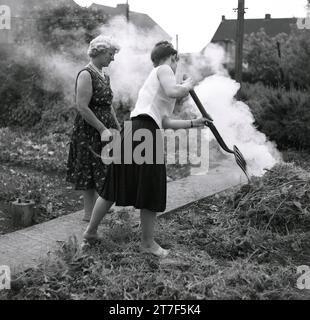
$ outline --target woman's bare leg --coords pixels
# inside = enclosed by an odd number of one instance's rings
[[[141,230],[142,234],[141,235],[141,243],[143,247],[149,248],[153,246],[154,244],[154,232],[156,221],[156,213],[146,209],[141,209],[140,212],[141,226]]]
[[[113,204],[115,202],[109,201],[104,199],[99,196],[96,202],[92,213],[90,222],[84,234],[84,238],[86,238],[95,237],[97,234],[97,230],[99,225],[103,218],[107,213]]]
[[[90,221],[92,212],[96,201],[98,197],[96,190],[92,189],[88,189],[90,190],[86,190],[83,192],[84,206],[84,214],[83,221],[87,221],[88,222]]]
[[[156,212],[151,211],[146,209],[141,209],[140,211],[141,225],[142,230],[140,231],[142,232],[141,237],[141,247],[149,252],[159,256],[166,256],[169,252],[169,251],[162,248],[154,239],[154,232],[156,221]]]

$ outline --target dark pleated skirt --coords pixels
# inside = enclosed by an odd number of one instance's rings
[[[164,145],[162,133],[155,133],[159,128],[155,121],[150,117],[146,115],[140,115],[131,119],[132,128],[131,132],[123,128],[121,132],[121,164],[112,163],[108,167],[105,182],[103,187],[99,194],[104,199],[115,202],[116,206],[133,206],[138,209],[147,209],[156,212],[164,212],[166,208],[167,188],[167,183],[166,168],[164,156]],[[131,155],[135,148],[143,142],[143,137],[141,141],[133,141],[132,137],[138,129],[148,129],[152,136],[153,146],[153,162],[138,164],[132,156],[131,158],[132,164],[125,163],[124,158],[124,146],[128,145],[128,138],[132,143]],[[156,163],[156,159],[161,159],[161,161]]]

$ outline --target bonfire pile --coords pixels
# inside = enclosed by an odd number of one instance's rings
[[[197,237],[201,234],[200,239],[205,250],[211,255],[215,254],[222,259],[236,259],[240,258],[259,263],[279,263],[283,265],[290,265],[294,260],[294,264],[304,261],[304,257],[310,257],[310,173],[292,164],[280,164],[267,171],[263,177],[253,179],[252,185],[246,185],[235,191],[222,194],[204,200],[197,204],[193,216],[197,218],[196,230],[199,230],[191,238]]]
[[[233,204],[235,209],[234,214],[238,215],[239,219],[244,219],[249,225],[258,229],[269,230],[282,234],[287,234],[293,231],[306,231],[310,229],[310,174],[304,170],[291,164],[281,164],[268,171],[261,179],[254,179],[253,185],[244,187],[233,197]]]

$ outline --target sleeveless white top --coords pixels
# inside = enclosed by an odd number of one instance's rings
[[[160,129],[162,129],[162,121],[165,116],[171,116],[175,106],[176,100],[175,98],[171,98],[167,96],[162,87],[158,78],[157,73],[158,69],[162,66],[157,66],[159,67],[154,68],[146,80],[139,92],[138,98],[135,107],[132,111],[130,115],[131,118],[137,116],[141,114],[147,114],[152,117],[157,124]]]

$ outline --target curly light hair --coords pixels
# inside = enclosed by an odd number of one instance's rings
[[[106,51],[107,50],[112,50],[116,52],[118,52],[120,49],[119,45],[115,42],[112,38],[101,35],[92,40],[90,43],[87,53],[88,53],[89,57],[93,58]]]

